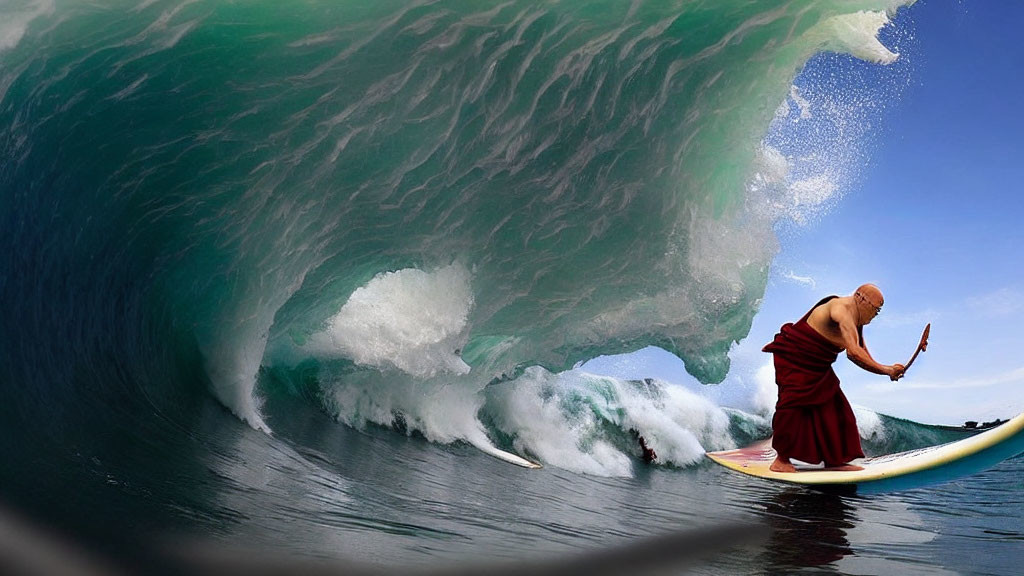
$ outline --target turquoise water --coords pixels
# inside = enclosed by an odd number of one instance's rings
[[[164,542],[167,536],[386,566],[569,553],[722,522],[800,530],[784,523],[820,507],[832,539],[804,534],[840,555],[821,563],[855,574],[883,567],[1000,573],[1021,530],[1004,512],[980,516],[973,486],[995,486],[1008,511],[1019,510],[1019,493],[998,488],[1019,472],[1019,461],[943,494],[944,517],[923,503],[926,494],[862,500],[791,491],[732,477],[703,463],[702,453],[768,433],[763,412],[724,406],[672,384],[602,378],[567,369],[592,357],[656,345],[679,355],[699,382],[720,383],[729,371],[728,348],[746,334],[760,303],[782,223],[812,218],[854,178],[856,117],[820,142],[805,128],[785,129],[810,100],[848,90],[809,80],[799,92],[793,80],[813,55],[827,50],[872,70],[900,70],[876,34],[898,2],[521,2],[73,2],[18,0],[0,5],[0,234],[1,386],[3,497],[11,506],[84,538],[98,550],[123,553],[125,541]],[[887,451],[954,439],[957,433],[882,418],[861,430],[872,450]],[[712,559],[707,571],[759,573],[767,548],[752,548],[735,558]],[[662,466],[640,466],[631,430],[641,430],[659,453]],[[770,545],[777,567],[799,566],[803,541]],[[542,462],[540,472],[517,468],[481,453],[497,448]],[[820,166],[793,160],[805,145],[849,161]],[[986,554],[986,565],[933,553]],[[890,525],[904,540],[886,541],[871,534]]]

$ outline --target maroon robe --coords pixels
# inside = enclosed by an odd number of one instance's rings
[[[786,323],[763,351],[773,353],[779,395],[773,422],[773,447],[782,459],[792,458],[812,464],[823,462],[828,466],[837,466],[863,456],[855,416],[849,403],[840,388],[840,382],[832,367],[841,349],[821,335],[806,322],[812,310],[837,296],[830,296],[822,300],[796,323]]]

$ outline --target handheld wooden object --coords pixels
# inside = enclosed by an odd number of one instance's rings
[[[920,352],[924,351],[927,349],[929,334],[930,336],[930,323],[925,326],[919,345],[911,358],[905,365],[904,374],[909,369],[918,356]]]

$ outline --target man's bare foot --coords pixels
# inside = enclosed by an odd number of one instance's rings
[[[831,471],[857,471],[865,469],[862,466],[850,464],[836,466],[826,467],[825,466],[824,470]]]
[[[792,473],[796,472],[795,466],[787,460],[784,460],[777,456],[775,460],[770,466],[770,470],[772,471],[784,473]]]

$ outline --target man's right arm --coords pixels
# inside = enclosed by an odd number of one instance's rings
[[[886,375],[895,381],[902,374],[896,365],[884,365],[877,362],[860,343],[860,336],[853,315],[847,306],[832,306],[831,317],[839,326],[846,350],[848,358],[856,365],[867,371],[877,374]]]

